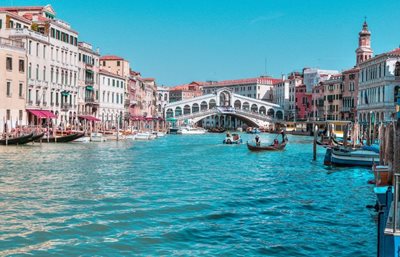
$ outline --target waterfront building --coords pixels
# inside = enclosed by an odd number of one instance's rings
[[[142,78],[140,73],[132,70],[130,71],[129,86],[129,111],[130,123],[133,128],[140,131],[149,130],[157,130],[163,125],[159,125],[162,123],[162,116],[157,111],[157,86],[154,78]]]
[[[124,58],[114,55],[105,55],[107,56],[102,56],[100,59],[100,67],[101,69],[115,74],[123,77],[125,81],[124,82],[125,85],[129,85],[130,73],[130,65],[129,61],[124,59]],[[125,89],[126,90],[124,94],[124,108],[125,106],[124,117],[125,125],[129,123],[130,117],[129,112],[129,107],[130,95],[129,88],[130,87],[126,86]]]
[[[261,77],[242,79],[233,80],[215,81],[209,81],[203,84],[203,93],[206,94],[215,93],[218,89],[223,88],[228,88],[234,93],[248,97],[260,100],[272,102],[273,101],[272,97],[273,87],[274,84],[282,80],[266,76],[261,76]]]
[[[78,61],[79,65],[78,72],[78,107],[77,109],[78,113],[78,117],[81,116],[86,117],[87,115],[100,118],[99,108],[100,86],[99,88],[100,78],[100,60],[99,62],[100,55],[98,49],[96,52],[93,48],[91,44],[83,42],[78,42]]]
[[[329,79],[330,75],[337,74],[340,72],[336,70],[324,70],[316,68],[304,68],[303,70],[304,82],[305,86],[306,84],[306,92],[311,93],[314,86],[318,85],[319,82],[323,82],[327,79]]]
[[[301,73],[297,72],[293,72],[288,76],[289,84],[289,101],[288,106],[289,104],[288,110],[289,110],[287,114],[286,115],[286,119],[295,121],[297,120],[296,95],[296,88],[302,85],[303,85],[303,77]]]
[[[169,102],[169,94],[170,88],[165,86],[157,86],[157,108],[158,114],[161,118],[163,116],[165,107]]]
[[[311,109],[312,107],[312,112],[311,117],[313,117],[313,121],[314,120],[318,121],[325,120],[325,107],[324,103],[325,93],[325,88],[323,82],[320,82],[320,83],[312,88],[312,104]]]
[[[282,80],[275,82],[273,86],[273,103],[280,105],[284,110],[285,111],[285,115],[286,117],[289,112],[289,79],[287,79],[283,76],[282,75]],[[284,118],[287,119],[287,117]]]
[[[357,109],[359,122],[368,123],[371,119],[376,122],[388,122],[392,120],[396,111],[395,107],[396,99],[400,85],[400,47],[391,51],[377,55],[359,63],[359,83]]]
[[[175,102],[190,99],[192,98],[201,96],[203,94],[202,89],[202,87],[204,83],[200,82],[190,82],[192,83],[180,85],[170,88],[169,93],[169,102]]]
[[[108,129],[115,128],[117,127],[117,123],[118,121],[121,128],[124,115],[124,100],[125,88],[126,86],[124,77],[110,72],[105,70],[100,69],[99,74],[100,79],[99,94],[99,108],[98,112],[103,125]]]
[[[343,85],[342,96],[343,97],[342,102],[342,106],[340,119],[348,121],[354,121],[357,116],[357,111],[356,106],[358,99],[358,85],[359,79],[358,77],[359,73],[359,69],[357,66],[353,68],[346,70],[342,72],[342,81]]]
[[[302,120],[307,120],[312,110],[311,106],[312,98],[312,94],[306,92],[306,85],[303,84],[298,86],[295,89],[296,115],[296,119],[297,121]]]
[[[0,66],[5,68],[0,68],[0,81],[2,89],[0,93],[0,133],[5,132],[5,124],[7,124],[7,130],[9,131],[17,125],[26,125],[25,99],[26,93],[26,60],[24,43],[20,41],[16,41],[0,37]]]
[[[341,119],[341,113],[342,109],[343,97],[342,92],[343,94],[342,74],[338,73],[340,74],[331,75],[330,78],[322,82],[324,89],[324,114],[325,120],[337,120]]]
[[[13,39],[22,41],[26,45],[27,65],[27,85],[26,108],[28,111],[28,120],[30,124],[39,124],[41,120],[37,119],[34,110],[40,110],[46,114],[47,118],[52,118],[56,124],[68,125],[74,123],[76,116],[78,86],[77,82],[78,62],[77,58],[78,52],[78,33],[72,29],[69,24],[56,18],[55,12],[50,5],[45,6],[23,7],[0,7],[0,23],[5,25],[0,27],[0,35]]]

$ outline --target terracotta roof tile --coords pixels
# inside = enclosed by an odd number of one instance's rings
[[[123,58],[118,56],[112,55],[106,55],[108,56],[104,56],[100,57],[100,60],[124,60]]]

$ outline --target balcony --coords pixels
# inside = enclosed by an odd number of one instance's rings
[[[42,105],[43,103],[43,106],[47,106],[47,101],[43,101]]]
[[[35,39],[41,41],[48,41],[48,37],[38,32],[33,31],[26,28],[13,28],[15,29],[10,29],[10,36],[13,37],[23,37],[27,36]]]
[[[26,103],[30,106],[34,105],[33,104],[33,101],[31,100],[30,100]]]
[[[40,101],[36,101],[36,106],[40,106]]]
[[[132,106],[137,105],[137,101],[135,100],[129,100],[130,106]]]
[[[61,106],[61,111],[67,111],[71,110],[72,106],[72,104],[67,103],[63,103]]]
[[[98,101],[93,97],[85,97],[85,104],[94,105],[98,105]]]
[[[54,102],[51,102],[50,105],[52,107],[55,105]]]
[[[94,81],[92,80],[85,80],[85,84],[88,85],[94,85]]]

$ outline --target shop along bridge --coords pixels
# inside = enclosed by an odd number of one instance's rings
[[[190,120],[194,123],[213,115],[228,115],[236,117],[244,121],[250,125],[259,127],[283,121],[284,111],[281,106],[268,102],[247,97],[233,93],[228,88],[223,88],[212,94],[209,94],[186,100],[170,103],[165,106],[164,112],[165,118],[175,118],[177,121]]]

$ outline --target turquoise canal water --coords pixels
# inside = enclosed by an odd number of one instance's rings
[[[372,187],[366,182],[373,177],[369,170],[357,168],[343,169],[327,169],[322,165],[324,151],[319,147],[318,162],[312,162],[312,138],[289,136],[289,143],[285,152],[252,153],[248,151],[245,145],[222,145],[224,134],[210,134],[194,136],[170,136],[149,142],[114,142],[83,144],[56,144],[0,148],[0,256],[40,255],[45,256],[255,256],[376,256],[376,226],[374,221],[375,213],[364,206],[375,203]],[[263,134],[262,139],[271,141],[275,136]],[[251,135],[243,135],[245,141]]]

